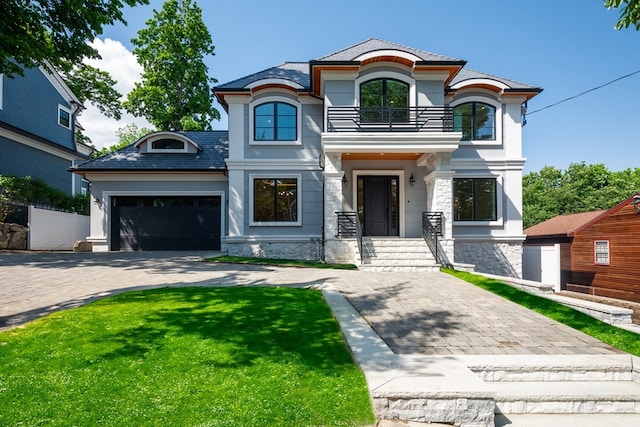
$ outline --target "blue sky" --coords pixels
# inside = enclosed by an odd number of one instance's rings
[[[389,1],[367,0],[221,0],[211,1],[199,0],[199,4],[215,45],[216,55],[207,59],[210,75],[222,83],[289,61],[307,61],[373,37],[468,61],[466,67],[541,87],[545,90],[528,104],[531,112],[640,69],[640,32],[633,29],[613,30],[619,11],[604,9],[603,0],[403,0]],[[640,72],[599,90],[528,116],[528,123],[523,129],[523,151],[526,158],[525,172],[537,171],[546,165],[564,169],[573,162],[602,163],[611,171],[640,167],[640,115],[636,100],[640,97]],[[124,9],[128,26],[120,25],[106,28],[100,38],[118,41],[131,51],[130,40],[151,16],[153,9],[161,9],[163,1],[152,0],[150,5]],[[226,115],[223,120],[212,125],[216,129],[226,129]],[[112,142],[97,141],[97,145],[105,145]]]

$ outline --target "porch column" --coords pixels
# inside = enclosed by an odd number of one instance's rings
[[[424,179],[427,187],[427,210],[430,212],[442,212],[443,216],[443,235],[440,241],[442,246],[450,262],[454,262],[454,247],[452,233],[453,209],[453,179],[454,173],[451,169],[450,162],[450,153],[438,153],[430,157],[427,167],[427,174]]]
[[[343,207],[342,179],[344,173],[342,169],[340,153],[326,153],[325,158],[324,183],[324,211],[325,225],[324,234],[325,240],[335,239],[337,232],[337,218],[335,212],[342,211]]]

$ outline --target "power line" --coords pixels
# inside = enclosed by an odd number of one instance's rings
[[[560,104],[579,97],[584,95],[590,92],[600,89],[618,81],[628,78],[636,74],[640,74],[640,70],[638,70],[623,76],[617,78],[599,86],[589,89],[578,94],[546,106],[538,109],[531,112],[527,112],[526,115],[530,115],[549,108],[556,106]]]

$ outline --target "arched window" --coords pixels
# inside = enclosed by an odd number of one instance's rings
[[[490,105],[478,102],[470,102],[454,107],[454,131],[463,133],[462,140],[495,140],[495,107]]]
[[[184,141],[174,139],[170,139],[166,138],[164,139],[160,139],[152,141],[152,150],[184,150],[185,148]]]
[[[295,106],[281,102],[269,102],[254,107],[254,140],[259,141],[297,141],[297,109]]]
[[[381,122],[398,122],[407,121],[408,117],[409,95],[409,84],[397,80],[382,78],[368,81],[360,85],[360,105],[362,113],[362,120],[368,122],[376,123]]]

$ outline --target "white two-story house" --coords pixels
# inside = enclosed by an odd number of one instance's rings
[[[93,183],[92,239],[97,250],[152,248],[140,242],[149,234],[134,218],[152,218],[155,204],[172,205],[171,198],[189,197],[195,213],[201,197],[217,197],[215,231],[210,247],[235,255],[325,260],[332,263],[349,262],[386,268],[376,260],[389,251],[393,260],[406,253],[414,257],[431,257],[431,262],[401,261],[396,267],[417,268],[435,264],[474,264],[475,270],[520,277],[523,239],[521,181],[523,168],[521,119],[523,105],[542,89],[464,68],[467,62],[376,39],[371,39],[310,62],[286,63],[213,88],[214,94],[229,116],[228,133],[209,133],[165,132],[151,134],[119,152],[79,166],[75,171]],[[136,205],[133,217],[122,217],[123,204]],[[180,222],[179,202],[168,224]],[[167,232],[154,241],[176,242]],[[124,240],[135,243],[122,245],[124,228],[129,230]],[[158,244],[154,248],[172,248],[171,244]],[[201,163],[203,158],[213,159],[209,165]],[[207,234],[201,228],[193,236]],[[183,249],[190,248],[187,235]]]

